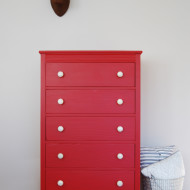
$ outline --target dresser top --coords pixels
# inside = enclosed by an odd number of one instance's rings
[[[97,51],[92,50],[78,51],[74,50],[76,51],[69,50],[65,51],[60,51],[62,50],[57,51],[53,50],[55,51],[47,50],[43,50],[38,52],[41,54],[95,54],[93,55],[98,54],[113,54],[111,55],[116,54],[140,54],[143,52],[141,51],[123,51],[119,50],[113,51],[115,50],[109,50],[111,51],[108,50],[104,51],[106,50],[99,51],[101,50],[95,50]]]

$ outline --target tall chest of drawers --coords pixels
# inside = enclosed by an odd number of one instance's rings
[[[41,190],[140,190],[140,59],[141,51],[40,51],[41,57]]]

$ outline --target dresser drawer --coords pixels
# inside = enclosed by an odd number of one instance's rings
[[[88,142],[88,143],[56,144],[47,144],[46,147],[46,167],[50,167],[77,168],[121,168],[134,167],[134,145],[132,144],[121,144],[96,143],[92,143]]]
[[[135,140],[135,117],[46,117],[46,139],[49,140],[77,141],[88,140],[86,141],[95,140],[107,140],[105,141],[111,140],[116,141]]]
[[[134,172],[130,171],[75,171],[63,170],[47,169],[46,172],[46,190],[62,190],[60,189],[67,190],[134,190]]]
[[[47,63],[46,66],[46,86],[135,86],[135,63],[94,63],[90,62],[92,63]]]
[[[98,89],[99,90],[91,89],[87,89],[89,90],[83,89],[85,90],[47,90],[46,93],[46,113],[135,113],[135,90],[126,90]]]

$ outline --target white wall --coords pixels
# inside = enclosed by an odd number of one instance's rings
[[[190,65],[189,61],[190,39],[190,27],[189,23],[190,15],[190,0],[138,0],[118,0],[71,0],[70,8],[66,15],[60,18],[55,15],[51,8],[49,0],[9,0],[0,2],[0,190],[39,190],[40,186],[40,162],[39,158],[40,154],[40,57],[37,50],[143,50],[142,61],[142,145],[167,145],[174,144],[178,145],[182,152],[184,157],[187,174],[184,190],[190,190],[190,185],[188,179],[190,176],[190,153],[189,149],[190,137]]]

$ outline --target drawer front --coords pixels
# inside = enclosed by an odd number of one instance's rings
[[[84,140],[88,141],[93,140],[104,140],[108,141],[109,140],[116,141],[135,140],[135,117],[47,117],[46,120],[46,139],[48,140],[71,141],[80,141]]]
[[[46,190],[62,190],[60,189],[69,190],[118,190],[134,190],[134,172],[130,171],[71,171],[63,170],[47,169],[46,172]],[[59,185],[63,185],[61,186],[58,185],[58,182],[63,182]],[[121,187],[117,186],[122,183]]]
[[[135,63],[47,63],[46,66],[46,86],[135,86]]]
[[[83,89],[85,90],[47,90],[46,93],[46,113],[135,113],[135,90],[125,90],[101,89],[95,90],[97,89],[87,89],[89,90]]]
[[[61,144],[47,144],[46,147],[46,167],[53,167],[74,168],[121,168],[134,167],[134,145],[132,144],[121,144],[91,143],[89,142],[88,144],[84,143]]]

